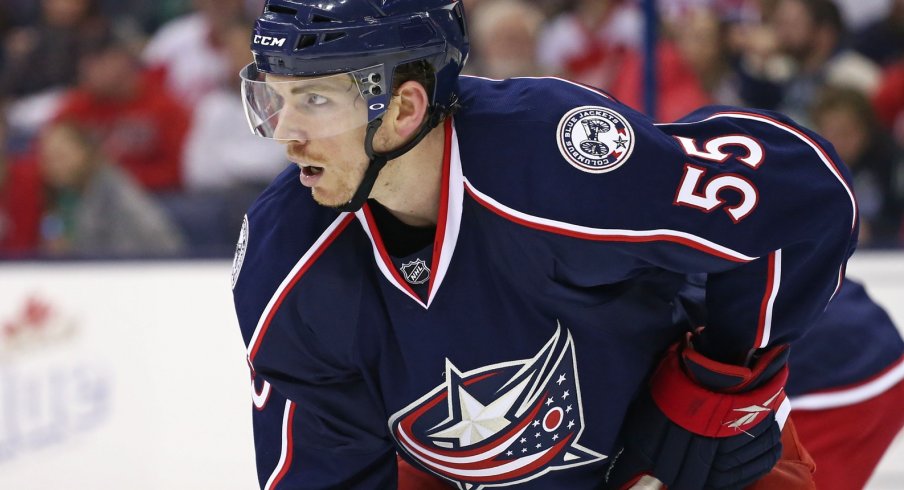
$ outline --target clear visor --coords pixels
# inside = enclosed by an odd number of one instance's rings
[[[385,110],[386,98],[382,82],[384,78],[382,65],[358,71],[318,77],[299,77],[268,74],[258,71],[253,63],[242,69],[242,95],[245,112],[252,132],[261,137],[286,141],[304,141],[327,138],[360,129]]]

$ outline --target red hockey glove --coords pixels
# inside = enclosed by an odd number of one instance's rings
[[[695,351],[689,340],[672,345],[650,379],[649,391],[643,392],[632,405],[621,431],[622,448],[610,464],[607,484],[609,488],[628,488],[645,474],[654,476],[672,490],[723,489],[741,489],[754,482],[770,471],[781,455],[781,429],[775,422],[775,412],[785,399],[784,386],[787,376],[787,346],[775,347],[756,359],[749,368],[716,362]]]

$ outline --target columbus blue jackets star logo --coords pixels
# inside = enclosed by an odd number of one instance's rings
[[[580,170],[591,173],[603,173],[613,171],[626,163],[634,148],[635,136],[632,127],[624,116],[608,108],[593,106],[583,106],[574,109],[563,116],[559,123],[557,136],[560,152],[571,165]]]
[[[573,342],[570,333],[559,327],[553,336],[534,358],[493,365],[462,373],[447,358],[445,381],[423,397],[392,416],[389,421],[391,433],[405,453],[427,470],[454,483],[462,490],[476,490],[486,487],[506,486],[533,480],[549,472],[600,461],[607,457],[582,446],[578,442],[585,426]]]

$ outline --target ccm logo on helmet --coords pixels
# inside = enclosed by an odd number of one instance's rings
[[[254,44],[259,44],[265,46],[270,46],[281,47],[285,42],[287,38],[278,38],[267,36],[255,35],[253,40]]]

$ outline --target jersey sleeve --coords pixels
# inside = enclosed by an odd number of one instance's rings
[[[798,339],[824,309],[840,284],[845,264],[857,241],[856,205],[847,172],[829,143],[778,114],[711,106],[669,125],[658,125],[602,93],[562,81],[492,83],[488,89],[506,93],[508,105],[525,108],[506,114],[514,123],[502,124],[491,115],[476,114],[461,133],[483,152],[462,150],[466,190],[488,209],[518,224],[560,236],[554,254],[575,277],[566,278],[573,284],[610,284],[651,268],[683,274],[708,273],[706,303],[709,319],[697,349],[721,362],[743,362],[752,351]],[[487,152],[498,155],[496,165],[485,165]],[[488,134],[494,135],[492,146],[476,143]]]
[[[672,222],[694,236],[726,247],[728,268],[714,264],[707,268],[706,299],[707,323],[696,347],[711,357],[725,361],[740,361],[753,351],[797,340],[821,314],[842,283],[845,263],[855,247],[857,230],[856,207],[847,172],[829,143],[776,114],[715,109],[691,115],[686,123],[660,127],[668,136],[678,143],[682,174],[675,186]]]
[[[233,267],[233,294],[236,313],[243,338],[253,386],[253,415],[257,468],[261,487],[269,490],[338,488],[347,489],[394,488],[396,480],[395,453],[389,437],[383,405],[363,379],[362,368],[354,356],[358,321],[356,308],[336,308],[330,298],[342,297],[351,302],[355,289],[338,279],[355,275],[342,273],[325,280],[313,279],[324,256],[334,252],[332,247],[349,246],[343,235],[353,217],[302,205],[306,197],[297,182],[299,170],[294,166],[285,170],[251,207],[242,228]]]
[[[856,205],[846,171],[830,144],[779,115],[715,108],[696,113],[676,124],[646,128],[661,133],[650,138],[664,167],[642,194],[659,216],[650,225],[665,230],[667,240],[683,246],[674,249],[662,243],[642,252],[648,261],[682,273],[707,273],[706,300],[707,322],[694,344],[706,356],[724,362],[741,363],[757,350],[794,341],[801,336],[822,313],[842,282],[845,263],[855,247],[857,230]],[[646,220],[634,218],[644,226]]]

